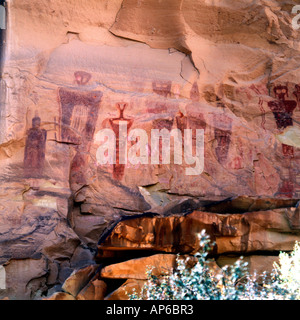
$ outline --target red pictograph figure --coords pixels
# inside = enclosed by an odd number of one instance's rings
[[[30,178],[39,178],[41,175],[44,167],[47,132],[45,129],[40,129],[41,121],[40,117],[36,116],[32,119],[32,128],[28,129],[27,136],[25,147],[24,160],[24,171],[25,177]]]
[[[171,96],[172,82],[173,81],[169,81],[155,80],[157,81],[152,81],[152,88],[153,92],[159,96],[159,100],[157,96],[155,99],[151,99],[146,102],[147,108],[147,112],[152,113],[158,114],[159,113],[169,113],[170,109],[170,102],[168,98],[169,97]]]
[[[171,95],[171,93],[172,81],[164,81],[160,80],[160,81],[157,80],[152,82],[152,86],[153,92],[166,98]]]
[[[182,156],[184,153],[184,130],[187,129],[188,123],[188,119],[180,110],[175,117],[175,122],[177,129],[179,129],[181,133],[182,137],[182,142],[183,140],[182,147]]]
[[[265,115],[266,113],[263,106],[265,100],[264,96],[268,96],[269,94],[267,87],[265,83],[261,83],[257,84],[252,84],[248,87],[241,87],[236,89],[236,93],[238,94],[243,93],[241,94],[246,94],[248,100],[251,100],[258,97],[258,105],[261,112],[261,127],[265,130],[266,130],[265,125],[266,121],[266,117]]]
[[[295,85],[295,91],[293,93],[295,96],[297,100],[297,104],[300,109],[300,85],[296,84],[298,85]]]
[[[127,126],[127,132],[124,132],[124,136],[122,140],[124,142],[126,138],[127,140],[127,135],[133,123],[133,120],[124,117],[124,112],[126,108],[129,104],[121,102],[116,104],[116,106],[119,111],[119,115],[117,118],[113,118],[109,119],[109,122],[111,127],[115,134],[116,138],[116,164],[113,165],[113,178],[118,180],[120,181],[123,177],[125,168],[125,164],[121,163],[120,162],[120,126],[125,123]]]
[[[199,88],[197,82],[194,82],[190,92],[190,99],[194,102],[198,102],[200,99],[200,95]]]
[[[293,112],[297,105],[297,102],[293,100],[286,100],[286,97],[288,97],[288,87],[286,86],[279,85],[275,87],[274,88],[274,93],[277,100],[271,101],[267,103],[269,107],[273,113],[276,121],[277,128],[279,129],[283,129],[289,126],[293,126],[293,122],[292,115],[293,117]]]
[[[214,117],[214,122],[215,126],[214,133],[217,144],[215,150],[219,163],[223,164],[226,162],[231,141],[232,127],[232,119],[229,117],[224,113],[219,113],[221,114],[215,114]]]
[[[171,132],[174,121],[174,119],[173,118],[169,118],[167,119],[157,119],[153,121],[153,129],[156,129],[161,130],[166,129]],[[159,139],[159,162],[161,165],[162,161],[162,139]]]
[[[186,116],[184,116],[184,114],[180,111],[179,111],[176,116],[175,118],[176,126],[181,132],[182,133],[182,137],[184,137],[184,129],[187,129],[187,120],[188,120]]]
[[[83,86],[87,84],[91,78],[91,74],[88,73],[84,71],[76,71],[74,74],[76,83],[80,86]]]
[[[269,107],[273,113],[276,121],[277,129],[285,129],[286,127],[293,126],[293,122],[292,115],[293,117],[293,112],[297,105],[297,102],[293,100],[286,100],[286,97],[288,97],[288,86],[279,85],[274,87],[274,93],[277,100],[271,101],[267,103]],[[290,146],[283,144],[282,146],[282,150],[285,157],[294,157],[294,148]]]
[[[170,111],[170,102],[168,98],[171,96],[172,81],[168,81],[156,80],[157,81],[152,81],[152,86],[153,92],[159,96],[161,97],[155,97],[155,99],[151,99],[146,102],[147,108],[147,112],[156,114],[160,113],[169,113]]]
[[[190,91],[190,98],[192,102],[186,105],[187,121],[187,128],[195,130],[198,129],[205,129],[206,127],[206,123],[203,114],[199,112],[201,110],[201,106],[199,102],[200,98],[200,94],[197,82],[194,82],[192,87]]]
[[[282,144],[282,148],[283,154],[287,157],[293,158],[294,156],[294,150],[293,146],[285,145],[287,144]]]
[[[286,198],[293,198],[294,190],[294,183],[292,181],[286,180],[284,181],[283,181],[278,191],[278,195],[281,197]]]
[[[191,129],[192,129],[192,144],[193,150],[195,150],[196,146],[196,131],[197,129],[201,129],[205,130],[206,126],[206,123],[204,117],[202,113],[200,113],[201,109],[200,98],[200,93],[198,85],[196,81],[195,81],[192,86],[191,90],[190,91],[190,98],[191,102],[187,104],[185,108],[186,110],[186,115],[187,121],[186,128]]]
[[[231,163],[231,165],[232,169],[238,170],[236,169],[242,169],[243,167],[242,162],[242,158],[240,156],[236,156],[238,157],[235,157]]]
[[[92,91],[85,89],[85,86],[92,77],[89,73],[82,71],[78,71],[74,73],[76,84],[77,82],[78,88],[59,88],[59,93],[58,91],[60,106],[61,105],[59,126],[60,130],[60,139],[64,142],[72,144],[76,152],[71,164],[70,173],[70,179],[71,183],[82,184],[86,184],[86,179],[85,178],[87,169],[86,167],[89,155],[90,148],[92,144],[101,101],[103,95],[101,91]]]
[[[265,89],[266,91],[266,88],[262,88],[254,85],[253,83],[249,88],[254,92],[255,92],[255,94],[259,95],[259,100],[258,104],[262,114],[262,120],[261,125],[264,130],[266,130],[265,127],[266,120],[265,117],[265,111],[263,107],[263,103],[264,101],[261,96],[262,94],[266,94]]]

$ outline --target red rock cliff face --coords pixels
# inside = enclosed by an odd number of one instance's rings
[[[292,28],[292,1],[250,1],[158,0],[103,0],[77,1],[13,0],[6,3],[7,19],[0,85],[0,147],[1,171],[0,261],[7,278],[2,294],[25,299],[38,297],[52,287],[62,284],[75,268],[96,263],[94,257],[99,239],[98,256],[105,252],[111,257],[118,248],[190,253],[195,249],[195,233],[205,227],[217,241],[217,254],[236,253],[275,252],[292,249],[294,241],[299,239],[299,213],[296,204],[300,197],[300,138],[299,123],[300,109],[299,46],[300,32]],[[192,166],[180,153],[180,144],[171,145],[171,162],[162,163],[166,158],[159,156],[160,163],[151,162],[153,149],[150,138],[152,129],[178,130],[193,129],[195,148],[197,128],[203,130],[204,157],[203,168],[195,174],[186,174]],[[123,151],[119,122],[127,125],[127,134],[136,129],[143,129],[148,139],[139,152],[147,161],[141,163],[121,162],[119,156]],[[116,163],[104,164],[98,161],[104,142],[101,138],[102,129],[108,129],[116,135]],[[127,153],[141,138],[127,139]],[[173,155],[180,155],[183,163],[174,163]],[[12,281],[12,272],[22,281]]]

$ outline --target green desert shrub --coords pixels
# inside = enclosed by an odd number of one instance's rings
[[[270,274],[264,273],[260,275],[254,274],[250,275],[247,269],[247,263],[243,261],[242,257],[236,261],[233,265],[227,265],[223,267],[221,272],[217,272],[211,267],[212,263],[208,256],[212,246],[210,239],[203,230],[199,236],[200,246],[200,251],[195,255],[196,259],[196,264],[189,269],[186,261],[177,256],[177,268],[170,273],[159,276],[152,275],[151,266],[147,271],[148,279],[146,283],[139,294],[135,292],[129,295],[130,300],[291,300],[300,299],[300,248],[297,242],[291,254],[281,252],[279,256],[279,260],[278,264],[274,264],[274,269]]]
[[[277,285],[283,290],[287,291],[290,296],[296,298],[294,299],[300,300],[300,246],[298,242],[296,242],[293,251],[289,254],[285,252],[281,252],[279,256],[279,264],[274,263],[274,273],[276,277],[277,281]]]

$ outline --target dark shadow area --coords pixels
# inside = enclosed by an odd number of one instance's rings
[[[284,208],[296,207],[300,199],[287,199],[265,198],[256,198],[240,196],[240,197],[231,198],[218,202],[211,204],[205,205],[202,209],[202,211],[214,213],[225,214],[239,214],[248,212],[263,211]]]

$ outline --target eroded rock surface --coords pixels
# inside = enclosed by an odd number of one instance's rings
[[[291,251],[300,234],[299,223],[299,208],[283,208],[274,210],[251,212],[240,214],[216,214],[208,212],[196,211],[185,216],[175,215],[167,217],[140,217],[129,219],[119,222],[106,239],[98,245],[98,259],[105,257],[106,251],[141,250],[157,251],[174,253],[176,252],[193,254],[199,250],[199,244],[198,235],[204,228],[212,241],[215,241],[215,253],[220,254],[236,252],[236,253],[264,251],[277,251],[286,250]]]

